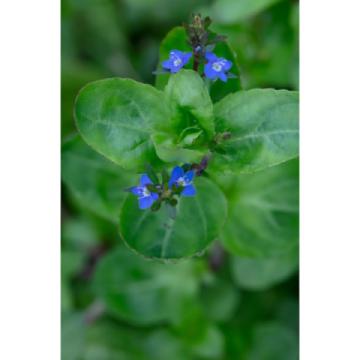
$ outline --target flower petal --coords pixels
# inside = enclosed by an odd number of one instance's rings
[[[154,201],[156,201],[159,197],[160,196],[156,193],[151,193],[151,196]]]
[[[176,56],[181,58],[183,56],[184,52],[181,51],[176,49],[174,49],[170,51],[170,56]]]
[[[206,52],[205,57],[209,62],[214,62],[219,59],[217,57],[214,53],[210,52]]]
[[[173,187],[172,186],[180,177],[184,176],[184,171],[181,167],[177,166],[172,170],[171,176],[169,182],[169,187]]]
[[[224,82],[227,82],[227,77],[225,73],[224,72],[220,72],[219,71],[218,76],[220,79],[221,80]]]
[[[213,79],[217,77],[217,73],[212,69],[211,63],[209,63],[204,66],[204,72],[206,77],[210,79]]]
[[[184,176],[185,181],[189,183],[191,182],[195,174],[196,173],[192,170],[191,170],[187,172],[186,172]]]
[[[226,71],[230,70],[230,69],[232,66],[232,62],[228,60],[224,59],[225,61],[225,63],[223,69]]]
[[[145,185],[149,184],[153,184],[153,183],[147,174],[142,174],[140,180],[140,185],[144,187]]]
[[[189,53],[185,53],[182,57],[182,60],[183,66],[187,64],[192,56],[192,53],[191,52],[187,52]]]
[[[130,192],[137,196],[143,196],[143,187],[139,186],[135,186],[131,188],[130,187]]]
[[[150,196],[145,196],[147,197],[139,198],[139,208],[142,209],[146,209],[152,206],[154,199]]]
[[[162,67],[166,69],[171,69],[172,65],[173,64],[171,60],[168,59],[162,62]]]
[[[185,186],[182,192],[181,193],[182,196],[188,197],[196,195],[196,191],[195,187],[191,184],[186,186]]]

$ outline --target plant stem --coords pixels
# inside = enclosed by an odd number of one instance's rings
[[[199,58],[197,52],[193,51],[194,58],[193,69],[194,71],[198,72],[199,64]]]

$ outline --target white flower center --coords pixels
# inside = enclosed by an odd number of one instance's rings
[[[221,71],[224,64],[222,61],[218,61],[220,62],[214,62],[212,65],[212,69],[218,72],[220,72]]]
[[[187,185],[187,181],[182,177],[180,177],[177,181],[177,182],[179,186],[183,186],[183,187]]]
[[[182,62],[180,58],[176,57],[173,63],[175,65],[173,66],[177,66],[181,65]]]
[[[142,193],[143,197],[147,197],[150,196],[151,193],[150,192],[145,186],[142,191]]]

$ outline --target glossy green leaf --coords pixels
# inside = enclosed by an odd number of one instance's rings
[[[213,18],[214,22],[223,23],[236,23],[240,21],[244,20],[262,11],[281,0],[216,0],[211,8],[210,12],[210,16]]]
[[[170,111],[163,99],[163,94],[151,86],[128,79],[113,78],[90,83],[81,90],[76,100],[75,107],[75,118],[80,133],[85,141],[97,151],[124,168],[143,171],[147,162],[155,166],[159,161],[156,155],[150,136],[151,132],[155,129],[161,130],[167,127],[171,117]]]
[[[204,146],[198,147],[200,146],[193,146],[184,145],[179,137],[162,132],[157,132],[152,135],[152,139],[155,145],[157,154],[161,159],[167,162],[175,164],[188,163],[195,163],[200,162],[203,157],[209,150]]]
[[[219,57],[223,57],[233,62],[233,66],[230,71],[238,78],[230,79],[226,82],[217,81],[210,86],[210,94],[213,101],[217,101],[228,94],[237,91],[241,89],[239,74],[239,70],[237,65],[237,61],[231,48],[228,43],[221,43],[216,45],[215,49],[212,51]],[[187,42],[187,38],[185,30],[183,27],[175,27],[169,32],[163,40],[160,46],[158,68],[161,69],[161,63],[168,58],[170,51],[175,49],[183,51],[190,52],[191,48]],[[157,74],[155,84],[158,89],[164,89],[169,80],[174,75],[166,74]],[[193,67],[193,59],[184,67],[190,69]]]
[[[180,119],[178,128],[183,129],[188,127],[197,125],[205,131],[209,136],[213,136],[215,131],[213,108],[212,102],[205,84],[203,80],[198,73],[192,70],[180,70],[178,73],[171,76],[165,88],[165,96],[172,102],[174,107],[179,113],[178,119]],[[185,120],[188,124],[184,124]]]
[[[137,325],[153,324],[171,320],[174,316],[178,301],[182,301],[183,297],[191,297],[196,293],[197,287],[193,264],[189,262],[182,262],[178,264],[165,264],[157,262],[152,262],[137,255],[126,248],[122,247],[110,253],[101,260],[96,269],[94,284],[95,293],[104,301],[107,310],[113,315],[121,319]]]
[[[264,290],[286,279],[295,272],[298,266],[298,255],[297,251],[292,251],[288,254],[271,258],[257,259],[259,258],[253,258],[231,257],[231,268],[234,280],[240,287],[251,290]]]
[[[125,171],[99,154],[83,142],[80,138],[77,137],[63,144],[62,151],[62,180],[82,206],[107,219],[115,222],[117,221],[119,212],[126,195],[125,189],[134,184],[136,177]]]
[[[206,178],[199,177],[195,179],[195,186],[198,193],[193,197],[180,197],[177,207],[177,214],[175,220],[170,218],[164,205],[159,211],[155,212],[140,210],[138,204],[137,198],[130,193],[126,200],[121,211],[119,230],[121,236],[128,245],[133,249],[146,257],[164,259],[175,259],[192,256],[204,251],[209,244],[215,239],[222,227],[225,221],[227,213],[227,203],[223,194],[215,184]]]
[[[162,160],[179,164],[189,162],[189,163],[200,162],[201,158],[208,152],[208,148],[207,144],[214,134],[215,127],[212,102],[204,82],[198,74],[191,70],[182,70],[171,77],[164,91],[166,99],[171,106],[174,117],[169,130],[165,132],[157,132],[152,135],[152,139],[155,145],[157,154]]]
[[[228,131],[232,134],[230,139],[225,141],[222,146],[222,154],[217,154],[214,158],[215,166],[233,168],[238,172],[247,173],[258,171],[297,157],[299,152],[299,106],[298,93],[285,90],[261,89],[254,89],[233,94],[226,97],[215,105],[216,127],[218,132]]]
[[[299,207],[298,160],[293,160],[284,164],[253,174],[233,176],[232,181],[227,184],[227,194],[229,198],[229,216],[222,232],[222,240],[227,249],[237,255],[247,257],[275,257],[295,251],[298,245]]]

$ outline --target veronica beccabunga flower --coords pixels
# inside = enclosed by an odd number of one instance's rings
[[[172,173],[169,182],[169,186],[170,190],[174,184],[176,187],[180,187],[180,185],[183,189],[181,193],[179,194],[182,196],[193,196],[196,194],[196,190],[192,182],[193,178],[194,178],[195,172],[192,170],[185,172],[184,171],[182,167],[176,166],[172,171]]]
[[[205,76],[210,79],[215,79],[219,78],[221,81],[226,82],[227,80],[227,72],[229,71],[232,66],[232,62],[223,58],[218,58],[214,53],[208,52],[205,55],[205,57],[208,62],[205,64],[204,69]]]
[[[153,203],[159,198],[158,194],[150,191],[147,187],[147,185],[153,185],[153,183],[147,174],[143,174],[142,176],[141,174],[140,182],[139,186],[135,186],[131,188],[130,189],[131,192],[138,197],[139,204],[139,208],[142,209],[146,209],[152,206]]]
[[[183,52],[179,50],[172,50],[169,55],[169,59],[166,60],[162,62],[162,67],[167,70],[168,70],[172,73],[176,73],[188,63],[193,53],[189,52]]]

